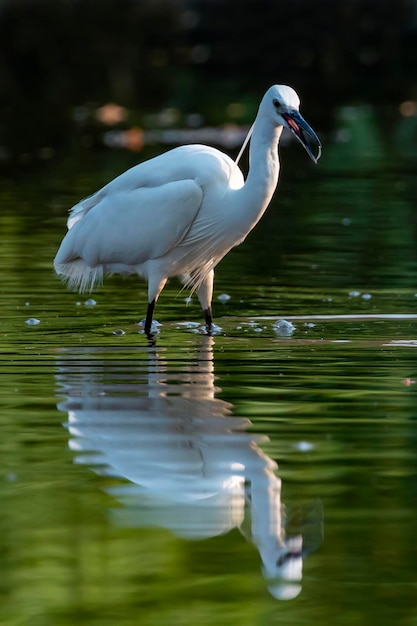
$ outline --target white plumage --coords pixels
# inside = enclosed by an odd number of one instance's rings
[[[302,143],[314,161],[319,158],[321,146],[318,138],[298,112],[299,100],[294,90],[286,86],[275,85],[268,90],[261,102],[252,131],[250,150],[250,167],[246,182],[236,163],[218,149],[202,145],[181,146],[133,167],[72,208],[67,224],[68,230],[57,253],[54,264],[56,272],[66,280],[70,288],[88,292],[102,281],[105,273],[136,274],[148,280],[148,304],[145,331],[150,336],[154,305],[168,278],[179,275],[185,283],[196,290],[205,316],[207,331],[211,331],[212,319],[211,305],[213,286],[214,268],[227,252],[242,241],[258,221],[267,207],[277,184],[279,171],[278,142],[284,125],[288,127]],[[305,137],[304,131],[317,142],[319,154],[314,156]]]

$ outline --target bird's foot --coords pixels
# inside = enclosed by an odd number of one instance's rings
[[[140,321],[139,325],[143,327],[143,332],[151,342],[153,339],[155,334],[159,332],[159,328],[162,324],[157,321],[153,319],[153,314],[155,306],[155,300],[154,300],[148,304],[146,318]]]
[[[147,325],[145,320],[141,320],[138,324],[141,328],[139,332],[146,335],[148,338],[160,333],[160,328],[162,324],[156,321],[152,322],[151,326]]]
[[[212,334],[213,328],[213,324],[212,311],[210,306],[209,308],[204,310],[205,326],[205,328],[207,335],[211,336]]]

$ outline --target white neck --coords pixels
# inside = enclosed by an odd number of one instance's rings
[[[268,206],[277,185],[279,172],[278,145],[282,130],[282,126],[276,126],[270,118],[260,112],[255,121],[250,145],[249,160],[249,172],[245,183],[243,187],[233,192],[236,209],[239,219],[238,231],[242,236],[246,236],[259,220]]]

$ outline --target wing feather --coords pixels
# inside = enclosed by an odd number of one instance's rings
[[[184,266],[193,265],[195,269],[201,262],[201,271],[193,274],[195,279],[201,278],[223,255],[219,249],[217,230],[210,228],[212,222],[217,219],[216,210],[206,211],[207,206],[215,208],[230,184],[234,189],[243,185],[243,176],[232,160],[214,148],[198,145],[189,145],[176,148],[166,153],[137,165],[118,176],[99,191],[81,201],[71,209],[67,224],[68,231],[62,242],[55,259],[55,269],[66,281],[71,289],[90,290],[101,281],[104,273],[128,273],[146,271],[144,263],[163,257],[171,251],[177,250],[174,263],[184,256]]]
[[[55,259],[55,265],[59,273],[65,273],[62,266],[80,259],[90,268],[114,264],[125,269],[162,256],[182,241],[199,211],[203,197],[203,190],[192,180],[181,180],[154,187],[142,187],[130,190],[115,191],[111,194],[105,194],[104,189],[96,194],[96,202],[73,213],[71,227],[64,239]]]

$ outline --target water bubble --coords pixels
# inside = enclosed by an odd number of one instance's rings
[[[84,302],[85,306],[89,307],[93,307],[96,306],[97,302],[93,299],[91,298],[89,299],[88,299]]]
[[[190,304],[192,302],[192,298],[193,297],[189,296],[184,299],[184,300],[186,304]]]
[[[343,218],[342,221],[342,225],[345,226],[349,226],[351,223],[351,219],[349,218]]]
[[[296,328],[292,323],[286,320],[282,319],[274,323],[273,327],[275,331],[276,332],[280,335],[284,337],[285,336],[289,336],[293,333]]]
[[[184,327],[187,329],[194,329],[199,327],[200,326],[200,322],[184,321],[184,322],[180,322],[178,325],[178,329],[180,327]]]
[[[26,324],[32,326],[40,324],[40,320],[36,318],[30,318],[25,321]]]
[[[310,442],[306,441],[298,441],[294,446],[298,451],[303,452],[307,452],[313,450],[315,445]]]
[[[222,327],[218,326],[218,325],[213,323],[211,329],[211,334],[214,335],[219,335],[222,331]],[[205,325],[201,325],[199,329],[194,329],[193,333],[194,332],[201,332],[205,334],[207,332],[206,327]]]
[[[159,327],[162,326],[162,323],[160,323],[156,320],[153,320],[151,326],[150,332],[153,333],[159,333]],[[145,318],[138,322],[138,325],[143,327],[144,328],[146,320]],[[144,332],[142,329],[140,332]]]
[[[229,294],[223,293],[217,296],[219,297],[217,298],[221,303],[225,303],[229,301],[231,298],[231,296]]]
[[[121,336],[125,335],[125,331],[122,329],[118,329],[114,330],[112,334],[117,336]]]
[[[348,295],[351,297],[359,297],[361,294],[361,292],[356,290],[353,290],[348,293]]]
[[[362,295],[362,299],[366,300],[370,300],[372,297],[372,295],[368,293],[366,293]]]
[[[314,328],[316,325],[315,323],[309,322],[310,323],[305,323],[304,326],[307,326],[305,327],[312,329],[310,328]]]

